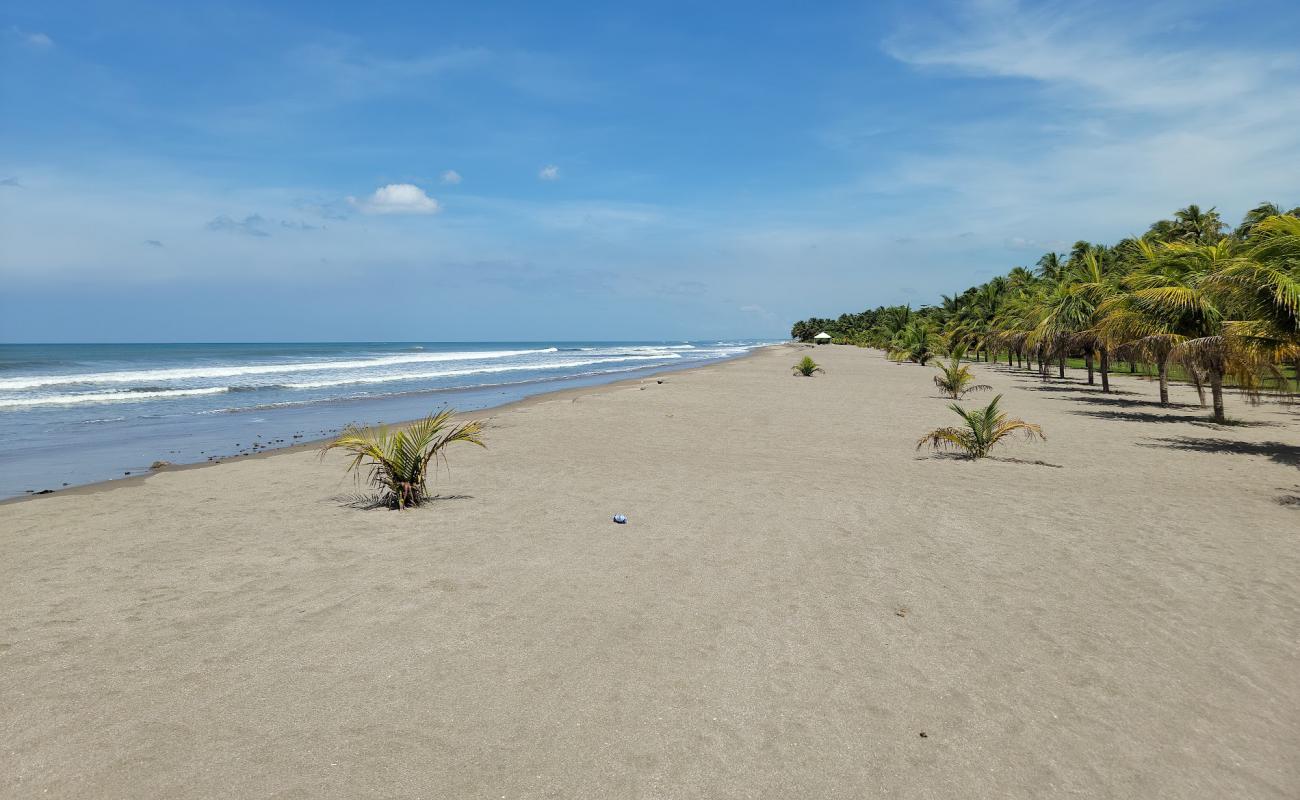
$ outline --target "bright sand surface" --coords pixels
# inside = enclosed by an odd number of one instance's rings
[[[435,487],[449,498],[409,513],[349,508],[336,498],[357,490],[338,457],[300,451],[158,474],[137,483],[0,505],[0,797],[473,798],[1297,798],[1300,789],[1300,420],[1294,407],[1229,400],[1229,413],[1247,425],[1211,426],[1200,407],[1156,408],[1153,383],[1120,375],[1114,397],[1019,372],[977,365],[1013,414],[1043,424],[1048,442],[1007,446],[1000,460],[970,462],[913,451],[922,431],[957,420],[934,390],[930,368],[889,364],[877,351],[777,347],[731,363],[615,386],[570,392],[488,413],[490,449],[456,448]],[[828,369],[814,380],[791,377],[789,364],[811,351]],[[1194,401],[1192,389],[1174,387],[1176,402]]]

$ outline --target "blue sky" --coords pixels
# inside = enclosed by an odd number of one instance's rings
[[[924,303],[1081,239],[1112,242],[1189,202],[1218,206],[1231,221],[1260,200],[1300,204],[1300,9],[1292,3],[1102,3],[658,3],[654,4],[476,3],[13,3],[0,16],[0,341],[64,341],[688,338],[785,335],[794,319],[897,302]]]

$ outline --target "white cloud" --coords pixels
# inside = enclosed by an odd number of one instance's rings
[[[462,183],[462,176],[455,170],[447,170],[441,174],[441,181],[443,184],[456,185]]]
[[[765,308],[759,305],[753,304],[748,304],[739,307],[739,311],[747,313],[767,313]]]
[[[349,202],[365,214],[415,214],[424,215],[435,214],[441,211],[441,206],[435,199],[430,197],[420,188],[412,184],[388,184],[377,189],[369,196],[363,199],[348,197]]]
[[[1062,100],[1112,108],[1151,112],[1207,109],[1220,102],[1239,102],[1242,95],[1260,90],[1261,84],[1295,70],[1298,62],[1293,55],[1240,51],[1169,39],[1166,20],[1162,20],[1153,6],[1146,21],[1137,15],[1122,25],[1075,3],[1026,6],[1015,1],[977,4],[955,17],[955,24],[944,27],[927,26],[924,36],[901,34],[886,42],[885,50],[900,60],[921,67],[951,69],[975,76],[1027,79],[1059,92]]]
[[[553,181],[558,180],[560,173],[559,167],[553,164],[543,167],[538,174],[539,179],[546,181]]]
[[[54,46],[54,42],[51,37],[42,32],[25,31],[15,26],[12,26],[0,33],[4,38],[19,42],[31,48],[40,49],[50,48]]]
[[[34,48],[43,49],[53,47],[54,43],[51,37],[42,32],[36,32],[24,31],[16,27],[9,27],[9,34],[28,46]]]
[[[1214,205],[1231,217],[1260,201],[1288,196],[1300,182],[1300,163],[1290,157],[1300,146],[1300,60],[1294,54],[1266,47],[1243,49],[1214,38],[1182,35],[1175,24],[1190,13],[1171,4],[1120,11],[1092,5],[984,0],[943,18],[919,20],[886,42],[885,51],[924,74],[972,76],[1016,99],[997,115],[966,115],[934,129],[938,142],[895,158],[889,166],[863,175],[857,191],[908,193],[927,198],[928,212],[961,216],[962,224],[982,233],[972,245],[986,248],[985,259],[1001,248],[1008,260],[1023,257],[1013,251],[1057,249],[1060,241],[1109,241],[1140,232],[1150,222],[1190,203]],[[869,147],[851,136],[838,139],[850,148]],[[897,227],[908,232],[923,221],[915,219]]]

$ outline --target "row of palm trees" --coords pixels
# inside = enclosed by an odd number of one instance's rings
[[[1022,267],[915,312],[906,307],[882,308],[834,319],[797,322],[791,333],[801,339],[807,327],[829,330],[838,342],[885,348],[893,358],[924,364],[941,353],[960,348],[988,360],[1002,357],[1047,376],[1053,364],[1064,378],[1067,358],[1082,357],[1090,385],[1100,379],[1102,392],[1110,392],[1110,372],[1116,359],[1149,365],[1159,379],[1161,404],[1168,404],[1170,371],[1178,370],[1200,390],[1209,386],[1215,421],[1224,422],[1224,386],[1234,385],[1253,402],[1265,391],[1289,391],[1286,369],[1295,369],[1300,380],[1300,208],[1284,212],[1270,203],[1249,211],[1239,227],[1229,231],[1215,210],[1189,206],[1150,226],[1146,234],[1107,246],[1078,241],[1068,254],[1047,253],[1032,270]]]

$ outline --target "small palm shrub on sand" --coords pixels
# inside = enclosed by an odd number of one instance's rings
[[[939,374],[934,376],[934,383],[945,395],[955,400],[961,399],[968,392],[992,390],[990,386],[981,384],[974,384],[975,378],[969,367],[961,364],[965,354],[965,349],[958,349],[953,351],[947,363],[940,360],[938,364]]]
[[[804,356],[801,361],[792,367],[793,374],[797,376],[812,377],[815,373],[824,372],[824,369],[819,365],[809,356]]]
[[[455,412],[449,408],[394,432],[383,426],[373,430],[350,425],[342,431],[339,437],[322,448],[322,456],[330,450],[341,449],[352,455],[347,471],[360,473],[363,467],[369,467],[368,481],[379,490],[379,502],[391,508],[402,509],[409,506],[418,506],[428,498],[427,481],[430,463],[440,458],[446,460],[444,449],[454,442],[466,442],[485,447],[480,437],[483,429],[482,423],[474,421],[453,425],[451,419]]]
[[[1021,431],[1026,438],[1032,440],[1035,436],[1042,440],[1046,439],[1040,426],[1017,419],[1010,419],[997,408],[1003,395],[998,395],[986,407],[967,411],[955,403],[948,407],[962,417],[965,427],[951,427],[939,428],[924,435],[917,443],[918,450],[928,444],[935,450],[944,449],[959,450],[972,459],[985,458],[991,449],[1003,439]]]

